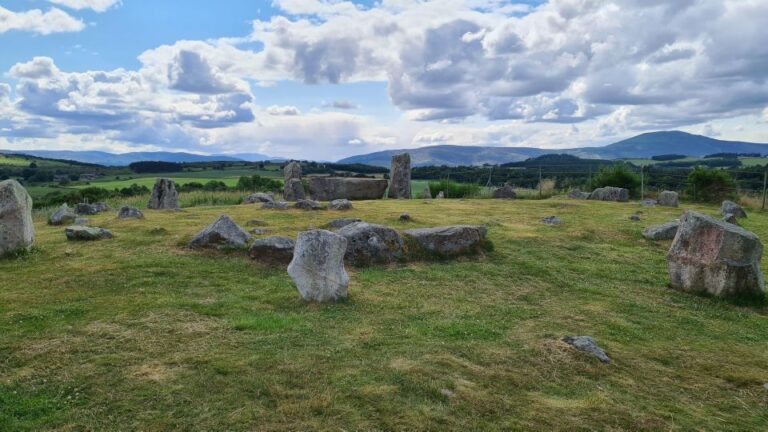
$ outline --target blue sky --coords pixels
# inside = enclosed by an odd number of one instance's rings
[[[648,130],[680,129],[715,137],[768,142],[768,50],[767,9],[760,0],[682,0],[678,2],[623,0],[561,0],[539,1],[469,0],[393,0],[350,2],[338,0],[211,1],[75,0],[0,0],[0,149],[94,149],[111,151],[162,150],[208,153],[266,153],[274,156],[332,159],[370,151],[440,144],[549,147],[556,148],[604,144]]]

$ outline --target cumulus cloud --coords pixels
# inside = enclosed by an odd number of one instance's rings
[[[267,108],[267,112],[271,115],[276,116],[296,116],[301,114],[300,110],[294,106],[280,106],[274,105]]]
[[[350,101],[346,100],[335,100],[330,106],[337,109],[348,110],[355,110],[359,108],[358,105]]]
[[[96,12],[103,12],[121,3],[121,0],[48,0],[52,3],[63,6],[68,8],[77,10],[90,9]]]
[[[65,12],[56,8],[52,8],[47,11],[36,9],[20,12],[15,12],[0,6],[0,34],[12,31],[22,31],[34,33],[42,35],[48,35],[53,33],[74,32],[79,32],[85,28],[85,24],[80,20],[71,16]]]

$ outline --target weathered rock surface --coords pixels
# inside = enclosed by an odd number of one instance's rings
[[[487,232],[487,228],[480,226],[449,226],[445,227],[414,229],[405,231],[404,235],[413,249],[413,253],[425,253],[448,257],[453,256],[475,253],[479,252],[483,248]]]
[[[741,206],[734,202],[726,200],[722,202],[721,209],[721,214],[724,216],[728,214],[732,215],[736,218],[748,218],[746,213]]]
[[[24,250],[28,250],[34,245],[35,234],[32,217],[33,202],[26,190],[15,180],[0,181],[0,256]]]
[[[436,199],[445,199],[445,195],[444,191],[440,191],[435,198]]]
[[[670,240],[674,239],[678,229],[679,225],[679,221],[675,221],[660,225],[656,225],[650,226],[645,229],[642,234],[644,238],[657,241],[662,240]]]
[[[274,236],[266,238],[258,239],[250,246],[248,253],[251,258],[258,261],[272,263],[282,263],[287,264],[292,260],[294,251],[295,243],[292,239],[285,237]]]
[[[322,210],[326,208],[321,203],[317,201],[304,199],[299,199],[294,205],[295,208],[305,210]]]
[[[629,193],[628,189],[608,186],[608,187],[599,188],[594,190],[590,195],[588,199],[591,200],[608,201],[625,202],[629,200]]]
[[[579,199],[584,200],[589,199],[591,193],[587,192],[583,192],[577,189],[570,191],[567,195],[567,197],[571,199]]]
[[[174,181],[167,178],[158,178],[154,186],[148,205],[148,209],[163,210],[175,210],[179,209],[178,197],[178,193],[176,190]]]
[[[309,301],[323,302],[336,301],[347,298],[348,294],[349,277],[344,267],[344,258],[347,248],[347,240],[343,236],[323,230],[300,232],[295,246],[293,258],[288,267],[288,272],[303,299]]]
[[[189,246],[193,248],[241,248],[246,247],[248,242],[251,238],[251,235],[235,223],[232,219],[225,215],[222,215],[212,224],[201,231],[190,241]]]
[[[408,213],[403,213],[399,216],[399,220],[402,222],[410,222],[412,219],[411,215]]]
[[[389,182],[385,179],[365,178],[343,177],[310,177],[309,182],[309,188],[311,197],[316,200],[323,201],[330,201],[339,199],[356,200],[375,200],[383,198]]]
[[[386,263],[404,259],[405,251],[403,239],[397,231],[391,228],[381,225],[369,224],[365,222],[358,222],[341,228],[336,232],[347,240],[347,247],[345,258],[347,262],[357,265],[365,265],[373,263]]]
[[[634,214],[629,216],[629,220],[636,222],[642,221],[641,220],[641,218],[639,214]]]
[[[266,209],[285,210],[289,208],[289,203],[288,203],[284,201],[275,201],[273,202],[268,202],[264,203],[261,207],[262,209]]]
[[[144,217],[143,213],[137,208],[126,206],[120,208],[118,215],[118,219],[143,219]]]
[[[102,202],[95,202],[97,203],[93,203],[93,205],[99,213],[100,212],[107,212],[111,209],[110,208],[106,203]]]
[[[96,215],[99,213],[99,209],[96,205],[87,203],[78,203],[75,208],[75,212],[79,215]]]
[[[337,199],[330,202],[329,207],[332,210],[339,211],[343,211],[352,210],[353,206],[350,200],[344,199]]]
[[[339,229],[352,224],[363,221],[361,219],[353,218],[342,218],[336,219],[330,221],[326,226],[332,229]]]
[[[580,351],[590,355],[596,358],[603,363],[611,363],[611,361],[602,348],[600,348],[592,337],[586,336],[565,336],[563,341]]]
[[[393,156],[391,161],[390,182],[388,196],[389,198],[398,199],[411,199],[411,158],[409,153],[402,154]]]
[[[306,197],[303,184],[301,179],[294,179],[285,180],[284,189],[284,199],[287,201],[296,201],[302,199]]]
[[[51,216],[48,221],[49,225],[55,225],[53,226],[72,224],[77,219],[77,215],[73,210],[69,208],[67,204],[62,204]]]
[[[666,207],[679,207],[679,196],[677,192],[671,191],[664,191],[659,194],[658,199],[658,205]]]
[[[765,294],[764,278],[760,268],[763,246],[756,235],[738,226],[720,221],[694,211],[688,211],[683,216],[674,241],[667,255],[668,267],[671,286],[682,291],[721,297],[764,298]]]
[[[733,224],[738,224],[738,218],[734,215],[730,213],[726,213],[728,214],[725,214],[722,220],[725,222]]]
[[[243,203],[246,204],[254,204],[259,203],[274,202],[274,195],[261,192],[256,192],[244,198]]]
[[[297,179],[301,179],[302,176],[302,172],[300,163],[294,161],[287,164],[284,168],[284,180]]]
[[[110,231],[103,228],[83,226],[70,226],[65,229],[66,238],[71,241],[95,241],[114,237]]]
[[[517,199],[516,193],[513,188],[509,185],[505,185],[505,186],[495,189],[492,196],[496,199]]]
[[[563,224],[563,222],[559,217],[555,216],[548,216],[550,217],[546,217],[541,220],[541,223],[547,225],[558,226]]]

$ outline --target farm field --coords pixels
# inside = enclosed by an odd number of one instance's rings
[[[117,220],[114,213],[91,217],[93,225],[112,230],[116,238],[95,243],[72,243],[65,240],[63,228],[46,226],[44,214],[36,215],[37,249],[22,258],[0,261],[0,430],[766,430],[768,428],[768,308],[765,305],[742,306],[667,289],[665,254],[670,243],[644,241],[639,232],[646,226],[678,218],[685,207],[716,215],[716,206],[684,206],[680,209],[640,207],[639,205],[561,200],[356,201],[351,212],[262,211],[258,206],[192,207],[181,212],[145,212],[146,220]],[[401,229],[468,223],[488,226],[494,252],[453,261],[350,268],[350,300],[338,304],[317,305],[303,303],[284,268],[252,263],[242,252],[198,252],[183,247],[197,232],[223,213],[244,226],[251,218],[265,221],[270,234],[295,237],[299,231],[322,226],[335,217],[355,217]],[[592,335],[614,361],[609,366],[577,352],[559,340],[566,335]],[[768,218],[754,210],[742,225],[764,239],[768,238]],[[539,222],[545,216],[558,215],[566,224],[546,227]],[[413,216],[412,224],[397,221],[403,211]],[[627,216],[643,210],[642,222],[631,222]]]
[[[738,158],[742,163],[742,165],[746,167],[755,166],[761,166],[768,165],[768,158],[750,157],[740,157]],[[653,165],[661,163],[668,162],[669,161],[658,161],[650,159],[626,159],[626,161],[633,164],[637,166],[644,166]],[[673,161],[676,162],[689,162],[693,161],[706,160],[702,158],[690,157],[686,158]]]

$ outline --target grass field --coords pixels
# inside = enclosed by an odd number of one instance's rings
[[[746,157],[738,157],[741,161],[743,166],[747,167],[752,166],[761,166],[768,165],[768,158]],[[626,161],[631,163],[637,166],[644,166],[653,165],[671,161],[657,161],[650,159],[627,159]],[[703,160],[705,160],[701,158],[690,157],[682,159],[673,161],[674,162],[685,162]]]
[[[118,221],[112,213],[93,217],[93,224],[113,230],[116,238],[89,244],[67,243],[61,227],[47,227],[41,215],[36,221],[38,249],[26,257],[0,262],[0,430],[680,430],[768,430],[768,308],[745,307],[668,290],[665,257],[669,242],[650,243],[639,236],[644,226],[678,217],[683,209],[641,208],[637,205],[552,199],[541,201],[450,200],[356,202],[352,212],[265,211],[255,206],[199,207],[176,213],[147,211],[145,221]],[[274,234],[291,236],[337,217],[356,217],[401,228],[458,224],[486,224],[496,250],[485,256],[454,261],[351,269],[350,299],[346,303],[323,305],[302,303],[284,268],[254,264],[241,253],[193,252],[182,247],[197,231],[225,212],[241,224],[253,218],[263,219]],[[615,361],[605,366],[559,342],[564,335],[592,335]],[[743,226],[768,239],[768,218],[754,211]],[[543,226],[539,219],[556,214],[566,222],[562,227]],[[409,212],[415,221],[407,225],[397,221],[401,212]],[[645,212],[639,224],[627,220],[637,209]],[[713,215],[715,207],[696,207]]]
[[[0,166],[7,166],[24,167],[29,166],[33,161],[40,167],[68,167],[72,165],[63,162],[50,160],[34,159],[35,158],[29,159],[18,156],[0,154]]]

